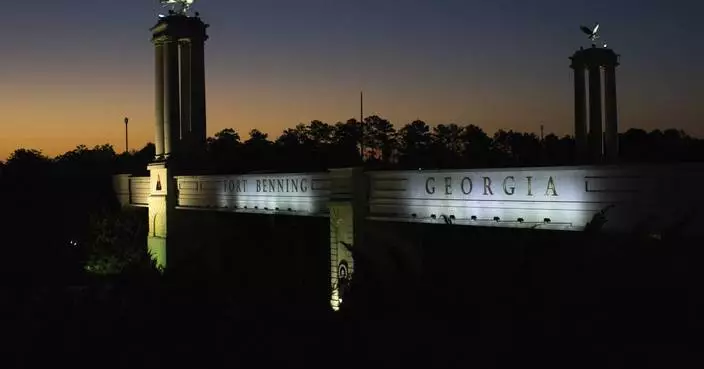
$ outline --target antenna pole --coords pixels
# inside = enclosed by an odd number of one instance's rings
[[[541,124],[540,127],[540,135],[541,143],[544,139],[544,125]]]
[[[365,128],[364,122],[363,103],[363,91],[360,91],[360,125],[361,129],[360,148],[360,155],[363,162],[364,160],[364,150]]]

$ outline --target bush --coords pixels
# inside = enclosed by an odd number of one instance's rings
[[[85,270],[91,273],[101,275],[117,275],[126,272],[144,272],[156,269],[156,265],[148,252],[146,243],[147,235],[146,223],[140,213],[140,209],[124,209],[118,212],[110,213],[104,212],[91,217],[89,238],[85,244],[86,257]]]

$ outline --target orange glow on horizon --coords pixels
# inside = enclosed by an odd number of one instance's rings
[[[0,108],[3,112],[0,142],[0,161],[17,148],[39,149],[49,156],[56,156],[83,144],[90,147],[110,143],[118,153],[124,150],[124,116],[129,117],[130,149],[140,149],[154,137],[154,112],[153,81],[148,66],[135,71],[109,78],[102,76],[82,85],[71,84],[69,78],[25,85],[13,83],[0,86]],[[443,123],[472,124],[478,125],[491,135],[498,129],[538,132],[541,124],[545,125],[546,133],[571,134],[573,117],[570,79],[564,79],[558,89],[546,90],[539,94],[531,94],[527,86],[454,86],[445,89],[438,83],[424,87],[420,83],[412,91],[391,80],[376,81],[364,89],[366,116],[376,114],[390,120],[397,128],[416,119],[421,119],[432,125]],[[210,136],[225,128],[235,128],[244,141],[252,128],[268,133],[271,140],[276,139],[284,129],[316,119],[332,124],[352,118],[359,119],[359,90],[353,82],[342,81],[339,86],[332,81],[313,80],[304,88],[263,77],[244,81],[231,77],[217,78],[210,74],[207,81],[207,132]],[[636,126],[647,130],[673,127],[662,123],[670,121],[677,106],[671,101],[647,101],[648,96],[621,94],[619,98],[620,131]],[[704,130],[695,124],[702,108],[681,103],[678,115],[689,119],[680,119],[674,122],[693,136],[703,136]],[[643,110],[642,106],[660,110],[660,115]]]

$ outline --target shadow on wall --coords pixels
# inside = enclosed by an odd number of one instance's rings
[[[327,294],[329,281],[329,235],[327,218],[280,216],[271,216],[217,212],[182,211],[177,221],[183,223],[174,227],[175,231],[168,235],[178,240],[178,251],[169,245],[171,273],[193,276],[197,279],[216,279],[242,298],[268,303],[300,304],[309,303],[328,306]]]
[[[546,305],[569,303],[561,299],[579,299],[584,305],[597,302],[582,299],[587,295],[619,284],[624,288],[650,289],[685,276],[672,263],[686,262],[690,255],[702,253],[693,246],[702,241],[680,237],[675,233],[652,235],[647,233],[622,235],[600,233],[599,229],[607,220],[605,214],[598,214],[585,232],[562,232],[516,229],[504,229],[445,225],[369,222],[364,244],[353,251],[357,267],[350,294],[342,308],[382,315],[407,311],[411,313],[454,313],[460,316],[473,312],[479,315],[479,306],[494,313],[509,305],[530,303],[521,299],[529,294],[536,304],[536,294],[544,296]],[[653,275],[664,274],[659,281]],[[627,261],[619,267],[617,260]],[[584,294],[574,292],[584,290]]]

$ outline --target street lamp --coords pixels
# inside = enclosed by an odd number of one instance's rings
[[[124,119],[125,129],[125,152],[129,152],[128,143],[128,126],[129,118],[125,117]]]

